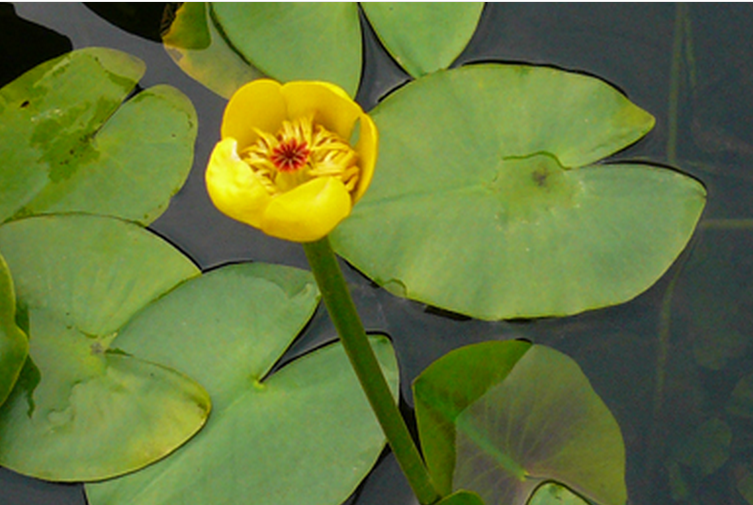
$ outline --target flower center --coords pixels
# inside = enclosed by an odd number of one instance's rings
[[[300,169],[306,162],[310,152],[307,146],[306,142],[301,142],[297,139],[293,138],[281,143],[273,149],[270,158],[277,169],[283,172],[290,172]]]
[[[242,150],[239,154],[252,170],[260,176],[265,187],[272,195],[290,190],[317,177],[334,177],[340,179],[348,191],[354,192],[358,181],[360,171],[357,154],[349,144],[338,135],[315,123],[311,117],[304,117],[289,121],[284,121],[280,129],[275,135],[257,130],[259,138],[256,143]]]

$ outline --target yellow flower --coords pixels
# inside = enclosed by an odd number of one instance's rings
[[[230,99],[223,118],[220,141],[212,153],[206,173],[207,190],[215,206],[226,215],[257,228],[272,236],[298,242],[312,242],[325,236],[350,214],[352,206],[359,200],[371,182],[377,154],[377,130],[371,118],[337,86],[322,82],[302,81],[283,84],[267,79],[253,81],[239,89]],[[353,146],[349,142],[352,136],[358,137]]]

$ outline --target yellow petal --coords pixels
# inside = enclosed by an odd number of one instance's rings
[[[266,209],[262,225],[262,230],[269,235],[296,242],[311,242],[321,239],[334,229],[338,223],[350,214],[351,208],[351,196],[340,180],[332,177],[322,177],[310,181],[286,193],[281,194],[275,197]]]
[[[205,175],[207,190],[214,205],[223,213],[232,218],[260,229],[264,212],[271,201],[272,197],[263,186],[260,177],[254,172],[238,157],[236,140],[232,138],[227,138],[218,143],[212,152]]]
[[[287,102],[288,118],[297,118],[312,115],[315,122],[320,124],[347,141],[350,137],[355,122],[363,113],[362,109],[340,88],[331,83],[312,81],[295,81],[283,85],[281,92]]]
[[[355,149],[358,154],[360,172],[358,184],[353,195],[353,201],[356,202],[359,200],[371,183],[377,158],[378,146],[378,131],[372,119],[364,113],[360,118],[359,138],[356,144]]]
[[[259,137],[254,128],[274,135],[281,128],[283,120],[287,119],[287,107],[281,91],[282,85],[275,81],[267,79],[259,79],[251,82],[241,87],[230,99],[224,113],[221,130],[221,138],[235,138],[240,149],[247,147],[254,143]]]

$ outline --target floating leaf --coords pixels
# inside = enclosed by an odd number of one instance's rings
[[[528,505],[589,505],[587,501],[575,494],[565,487],[558,484],[550,482],[542,485],[535,491]]]
[[[361,75],[362,49],[362,37],[357,5],[352,3],[227,3],[212,3],[213,19],[232,47],[236,50],[249,62],[265,74],[282,82],[294,80],[316,80],[332,82],[340,86],[353,97],[356,93]]]
[[[105,48],[88,48],[66,54],[36,67],[0,90],[0,182],[4,195],[0,205],[0,221],[31,215],[77,211],[119,217],[144,223],[150,223],[166,209],[169,199],[183,184],[191,167],[197,127],[196,114],[189,100],[173,87],[161,85],[144,90],[122,104],[144,72],[144,63],[128,54]]]
[[[12,279],[6,263],[2,255],[0,255],[0,406],[5,401],[13,387],[20,373],[27,356],[29,346],[27,336],[16,324],[16,301]]]
[[[478,495],[472,492],[462,490],[454,493],[438,502],[436,505],[484,505],[484,503]]]
[[[239,504],[252,500],[255,505],[330,504],[343,502],[371,469],[384,445],[384,438],[339,342],[296,359],[270,374],[270,370],[316,309],[318,294],[311,274],[296,269],[262,264],[249,264],[222,268],[186,283],[145,310],[123,330],[117,341],[122,350],[183,370],[206,386],[213,399],[213,413],[204,430],[169,458],[136,473],[102,483],[88,484],[86,490],[90,505],[134,503],[156,505]],[[392,348],[387,339],[379,336],[371,341],[396,393],[398,373]]]
[[[137,225],[111,218],[80,215],[30,217],[0,226],[0,249],[9,264],[30,343],[30,356],[10,397],[0,409],[0,464],[15,471],[43,479],[73,481],[100,479],[135,470],[168,454],[201,428],[209,412],[209,398],[198,384],[173,370],[116,350],[118,331],[136,312],[180,282],[199,273],[193,264],[173,247]]]
[[[352,264],[394,294],[482,319],[566,315],[627,301],[645,290],[662,275],[689,240],[705,202],[705,190],[698,182],[676,172],[643,164],[591,165],[642,137],[652,126],[654,119],[604,82],[582,75],[536,66],[486,64],[441,71],[419,79],[391,94],[371,113],[380,131],[380,155],[371,188],[333,235],[333,247]]]
[[[235,91],[245,83],[264,76],[259,70],[250,65],[235,51],[227,43],[211,20],[209,6],[207,2],[185,2],[175,11],[175,17],[167,33],[162,36],[166,50],[171,57],[185,73],[219,95],[229,99]]]
[[[361,5],[375,32],[393,58],[413,76],[417,77],[448,67],[468,44],[478,24],[483,6],[483,2],[461,2],[433,3],[391,2],[370,3],[366,2]]]
[[[455,464],[455,421],[460,413],[479,398],[491,387],[504,379],[518,360],[531,346],[527,342],[510,341],[505,343],[495,342],[488,342],[467,346],[449,353],[433,363],[415,380],[413,385],[415,402],[416,418],[423,453],[435,484],[442,494],[449,494],[452,490],[452,475]]]
[[[594,391],[576,363],[563,354],[542,346],[534,346],[519,359],[503,382],[494,386],[457,417],[456,460],[453,481],[454,489],[468,489],[477,492],[487,505],[521,505],[527,503],[535,489],[547,480],[564,484],[589,500],[606,505],[625,505],[627,494],[624,480],[625,466],[625,451],[619,427],[609,411]]]

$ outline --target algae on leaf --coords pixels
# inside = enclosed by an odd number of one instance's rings
[[[174,87],[159,85],[142,91],[126,100],[144,72],[144,63],[126,53],[104,48],[87,48],[71,52],[37,66],[0,90],[0,185],[3,189],[3,198],[0,202],[0,223],[31,215],[77,212],[114,216],[146,224],[156,219],[167,207],[170,198],[182,186],[191,168],[197,128],[196,113],[190,101]]]

